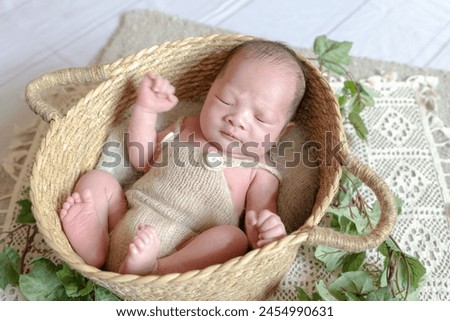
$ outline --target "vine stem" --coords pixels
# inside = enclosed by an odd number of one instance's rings
[[[19,263],[19,268],[20,274],[24,274],[25,259],[31,246],[38,231],[35,225],[31,226],[32,225],[28,225],[26,242],[24,250],[21,255]]]
[[[401,290],[399,293],[395,293],[393,286],[394,277],[397,272],[398,274],[398,267],[399,261],[397,260],[394,261],[394,252],[388,248],[389,258],[389,263],[390,267],[387,272],[387,283],[389,288],[391,292],[394,297],[401,293]],[[368,227],[374,229],[367,214],[367,209],[372,209],[366,202],[364,198],[357,187],[355,183],[350,176],[344,174],[347,178],[353,185],[355,189],[356,193],[356,201],[359,206],[360,212],[366,214],[364,215],[368,222]],[[411,271],[409,266],[406,261],[406,256],[399,245],[390,234],[389,238],[392,243],[399,249],[400,260],[404,262],[406,267],[406,274],[407,280],[406,284],[405,293],[402,300],[407,300],[410,291],[411,275]],[[398,283],[398,276],[395,281],[398,289],[401,289],[401,287]]]
[[[26,235],[25,246],[20,256],[19,261],[18,267],[19,271],[20,274],[24,274],[25,266],[25,260],[28,253],[31,248],[35,238],[38,233],[38,230],[36,225],[32,225],[26,224],[28,225],[22,225],[15,229],[6,233],[10,236],[16,231],[20,229],[21,228],[26,228]],[[9,243],[12,243],[12,239],[11,242]]]
[[[30,225],[20,224],[22,225],[20,225],[14,229],[9,231],[5,231],[1,233],[0,234],[4,234],[6,235],[5,238],[10,238],[8,245],[11,245],[13,241],[13,237],[14,233],[18,231],[23,228],[25,228]]]
[[[404,253],[401,249],[399,245],[392,236],[389,236],[389,238],[399,250],[400,258],[405,262],[406,270],[407,281],[406,284],[405,295],[402,299],[406,301],[409,294],[410,288],[411,278],[411,274],[410,267],[407,263],[406,261],[406,257]]]

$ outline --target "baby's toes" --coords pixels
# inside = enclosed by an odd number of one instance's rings
[[[64,218],[67,214],[68,213],[67,209],[66,209],[63,207],[60,212],[60,217]]]
[[[80,196],[81,200],[86,203],[91,203],[93,202],[93,198],[92,191],[89,189],[85,189],[81,192]]]
[[[136,236],[133,240],[132,244],[136,247],[138,251],[141,251],[146,246],[146,242],[143,240],[141,236]]]
[[[152,235],[146,232],[142,232],[138,234],[138,238],[142,243],[143,245],[147,245],[151,243],[152,239]]]
[[[71,194],[70,196],[68,196],[65,203],[64,204],[65,207],[66,203],[69,207],[75,204],[75,200]]]
[[[131,243],[129,246],[129,252],[133,255],[138,255],[140,252],[138,248],[135,243]]]
[[[145,240],[146,244],[153,246],[159,247],[160,245],[160,241],[157,234],[155,229],[152,226],[148,225],[141,224],[138,228],[139,232]]]
[[[75,192],[72,194],[72,198],[74,202],[75,203],[79,203],[81,202],[81,198],[79,193]]]
[[[154,228],[153,227],[149,225],[142,224],[138,226],[138,230],[137,235],[141,235],[146,237],[147,238],[151,238],[156,233]]]
[[[64,203],[62,207],[62,210],[66,210],[66,211],[70,209],[73,205],[73,203],[71,203],[67,201],[67,202]]]

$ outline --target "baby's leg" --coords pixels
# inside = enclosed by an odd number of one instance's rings
[[[80,178],[75,187],[72,195],[68,197],[60,212],[61,221],[65,232],[74,250],[84,259],[86,263],[98,267],[103,266],[106,258],[109,246],[109,232],[121,218],[126,210],[126,201],[120,185],[114,177],[105,171],[94,170],[87,173]]]
[[[216,226],[205,231],[184,244],[178,251],[163,258],[157,259],[159,247],[159,240],[153,228],[148,225],[141,225],[138,230],[135,238],[130,245],[127,257],[119,269],[118,273],[129,274],[146,275],[156,273],[161,275],[169,273],[180,273],[196,269],[201,269],[214,264],[224,263],[230,259],[245,254],[248,248],[248,242],[247,237],[244,232],[237,227],[229,225]]]
[[[201,269],[211,265],[223,263],[235,257],[243,255],[248,251],[248,242],[247,237],[243,231],[236,226],[228,225],[221,225],[209,229],[203,232],[188,242],[180,249],[176,252],[157,261],[157,273],[161,275],[176,272],[180,273],[196,269]]]

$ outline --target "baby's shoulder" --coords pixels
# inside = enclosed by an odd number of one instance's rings
[[[199,118],[198,116],[188,116],[183,119],[180,129],[180,140],[185,141],[190,141],[193,139],[194,141],[203,142],[205,140],[202,134]]]
[[[194,130],[200,127],[199,117],[197,116],[186,116],[182,121],[181,128],[184,129],[190,130]]]
[[[171,124],[160,131],[159,131],[157,135],[159,139],[157,140],[159,141],[165,137],[171,132],[176,133],[183,131],[186,129],[188,131],[192,131],[197,125],[196,117],[193,116],[189,116],[178,120],[178,121],[171,123]]]

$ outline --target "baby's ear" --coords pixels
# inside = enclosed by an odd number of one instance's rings
[[[281,137],[288,133],[290,129],[294,127],[295,125],[295,123],[293,122],[288,122],[285,126],[280,135],[280,137]]]

